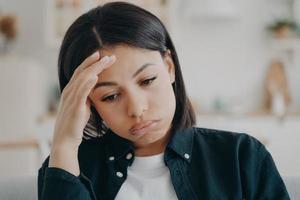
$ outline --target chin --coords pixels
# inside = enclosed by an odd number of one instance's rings
[[[146,146],[157,142],[164,138],[165,134],[166,135],[164,130],[164,133],[163,133],[159,131],[155,131],[151,132],[150,134],[150,132],[143,136],[139,138],[138,138],[134,141],[133,141],[136,145],[141,146]]]

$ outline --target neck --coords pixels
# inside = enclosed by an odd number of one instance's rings
[[[166,147],[167,146],[163,146],[151,145],[152,146],[150,147],[148,147],[149,146],[151,146],[149,145],[147,147],[144,147],[136,148],[135,151],[135,155],[139,157],[150,156],[159,154],[164,152]]]
[[[140,157],[147,156],[156,155],[164,152],[169,141],[170,137],[170,133],[168,130],[168,132],[164,137],[153,143],[143,146],[135,146],[135,155]]]

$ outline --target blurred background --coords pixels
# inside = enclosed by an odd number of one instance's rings
[[[300,147],[299,143],[300,139],[300,55],[300,0],[132,0],[131,2],[146,8],[158,16],[166,25],[176,46],[188,93],[197,112],[197,126],[248,133],[261,141],[271,153],[280,173],[284,176],[300,176]],[[0,177],[23,177],[36,176],[38,168],[49,153],[56,112],[60,94],[58,85],[57,62],[59,48],[64,34],[69,25],[82,13],[97,5],[109,1],[83,0],[0,0],[0,167]]]

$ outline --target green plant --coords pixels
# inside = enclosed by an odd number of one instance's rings
[[[276,20],[271,24],[267,27],[269,31],[274,32],[279,30],[283,28],[288,28],[293,31],[297,32],[299,31],[299,27],[297,23],[295,21],[287,19],[280,19]]]

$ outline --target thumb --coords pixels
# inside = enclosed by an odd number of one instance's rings
[[[89,98],[91,97],[88,97],[86,103],[86,104],[90,109],[91,105],[93,105],[93,103],[91,99]]]
[[[91,105],[93,105],[93,104],[89,97],[88,97],[86,101],[86,107],[90,116],[91,113]]]

